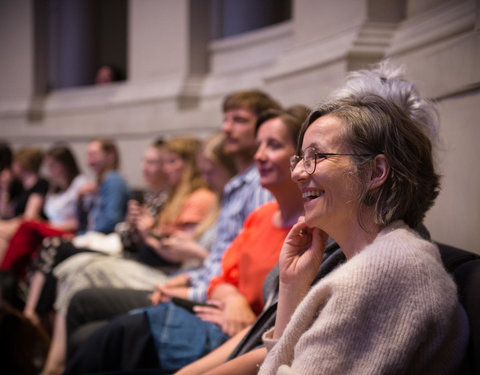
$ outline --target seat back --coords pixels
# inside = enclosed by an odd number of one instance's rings
[[[468,361],[469,361],[472,374],[480,374],[480,259],[475,260],[464,263],[455,270],[454,275],[457,285],[459,293],[459,299],[465,309],[468,317],[470,329],[470,336],[468,352]]]
[[[0,356],[1,370],[3,374],[34,375],[39,373],[47,356],[49,345],[49,338],[42,328],[32,323],[19,311],[12,307],[6,301],[0,301]]]
[[[480,374],[480,255],[479,255],[444,244],[438,244],[443,263],[448,272],[452,274],[457,285],[459,296],[459,300],[466,312],[469,321],[470,331],[470,336],[465,368],[468,368],[471,374]]]

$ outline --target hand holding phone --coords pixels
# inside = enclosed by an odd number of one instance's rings
[[[196,301],[178,297],[172,297],[171,301],[176,305],[183,308],[192,313],[195,314],[194,309],[195,306],[203,306],[207,307],[218,308],[219,307],[212,304],[204,303]]]
[[[133,190],[131,193],[131,199],[137,201],[139,205],[145,204],[144,203],[144,192],[141,190]]]

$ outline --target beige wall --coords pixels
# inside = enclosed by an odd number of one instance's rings
[[[123,157],[122,171],[133,186],[142,185],[138,165],[144,147],[156,137],[193,133],[203,137],[221,124],[220,103],[225,94],[235,89],[256,87],[265,89],[285,104],[303,103],[313,106],[340,84],[347,71],[358,68],[387,56],[405,66],[408,77],[415,81],[424,94],[438,101],[441,124],[438,163],[442,176],[442,191],[433,209],[428,213],[426,223],[435,239],[480,253],[480,170],[477,166],[480,110],[480,11],[478,1],[415,0],[293,0],[293,20],[263,29],[208,43],[209,9],[197,5],[193,12],[190,0],[146,0],[129,2],[128,56],[129,80],[106,87],[86,87],[53,92],[33,99],[34,59],[32,29],[33,0],[0,1],[0,136],[9,139],[15,147],[26,144],[36,144],[46,147],[56,140],[67,139],[82,160],[88,138],[98,135],[112,136],[118,141]]]
[[[129,46],[130,50],[129,57],[129,76],[132,81],[184,75],[186,71],[187,58],[188,14],[188,0],[164,0],[160,2],[155,0],[142,0],[140,7],[132,0],[129,4]]]
[[[478,244],[480,228],[480,175],[477,163],[479,148],[476,140],[480,139],[479,113],[480,103],[480,96],[478,93],[461,95],[452,97],[439,103],[440,114],[442,122],[441,127],[441,143],[439,147],[439,171],[442,176],[441,185],[441,192],[435,205],[427,215],[426,224],[434,238],[445,243],[454,244],[475,250],[480,253]]]
[[[14,111],[24,111],[32,92],[33,84],[33,26],[31,22],[32,7],[28,1],[23,0],[19,1],[5,1],[0,3],[0,49],[2,56],[0,60],[0,110],[3,112]]]

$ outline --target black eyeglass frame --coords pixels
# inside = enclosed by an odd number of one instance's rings
[[[324,160],[331,156],[348,156],[365,157],[369,157],[377,155],[375,154],[363,154],[341,153],[325,153],[317,152],[313,147],[309,147],[304,150],[303,154],[305,154],[305,150],[312,149],[314,150],[313,156],[314,154],[314,159],[308,161],[313,162],[313,169],[310,173],[305,163],[304,156],[294,155],[290,157],[290,168],[292,173],[295,168],[302,159],[304,161],[303,165],[304,169],[307,174],[311,175],[315,173],[317,162],[318,161]]]

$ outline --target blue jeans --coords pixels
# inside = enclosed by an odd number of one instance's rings
[[[223,343],[229,338],[221,329],[218,325],[204,321],[181,307],[177,306],[170,302],[166,302],[159,305],[146,308],[142,311],[147,315],[157,351],[161,369],[166,372],[173,372],[204,356],[215,349]]]

